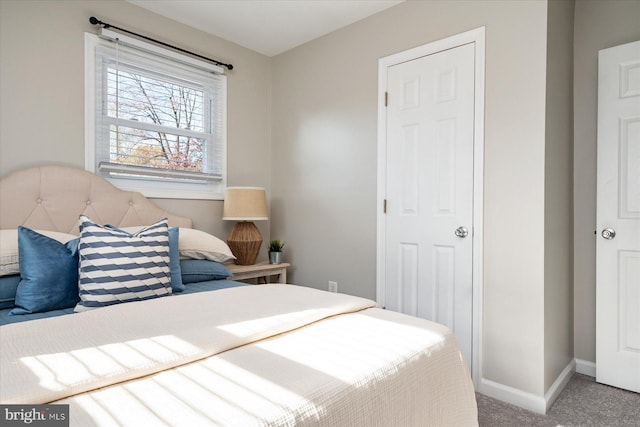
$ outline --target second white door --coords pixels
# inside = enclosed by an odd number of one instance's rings
[[[596,381],[640,393],[640,41],[599,51],[597,194],[597,217],[598,233],[596,247]]]
[[[387,196],[384,303],[386,308],[435,321],[446,325],[454,331],[467,365],[471,367],[473,327],[472,314],[473,194],[474,94],[474,45],[471,43],[389,67],[387,77],[387,158],[386,183]]]

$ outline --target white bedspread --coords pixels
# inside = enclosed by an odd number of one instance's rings
[[[424,320],[378,309],[372,301],[290,285],[268,285],[236,288],[120,305],[68,316],[0,326],[0,402],[5,403],[70,403],[71,425],[186,425],[474,425],[478,423],[473,386],[454,338],[447,328]]]

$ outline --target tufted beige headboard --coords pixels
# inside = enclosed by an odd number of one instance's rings
[[[192,228],[192,222],[190,218],[169,214],[139,193],[120,190],[99,176],[78,168],[55,166],[41,166],[15,172],[0,180],[0,229],[14,229],[21,225],[34,229],[49,230],[78,235],[78,216],[83,213],[96,222],[102,224],[110,224],[121,227],[141,225],[148,225],[167,216],[170,226]]]

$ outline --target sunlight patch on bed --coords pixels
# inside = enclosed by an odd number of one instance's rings
[[[174,336],[158,336],[153,338],[140,339],[59,353],[46,354],[20,358],[21,362],[30,369],[32,373],[38,377],[41,386],[51,390],[62,390],[70,386],[88,382],[100,378],[109,377],[120,374],[128,370],[144,369],[158,363],[164,363],[177,360],[183,357],[201,353],[201,349],[189,343]]]
[[[257,419],[291,425],[305,421],[313,423],[325,418],[328,410],[326,397],[345,386],[351,388],[376,387],[422,357],[439,352],[442,347],[447,346],[447,335],[421,327],[387,321],[362,312],[327,319],[299,329],[294,334],[286,333],[167,371],[74,397],[58,402],[79,404],[90,415],[125,425],[151,425],[159,419],[170,425],[244,425]],[[135,421],[119,419],[117,414],[137,413]],[[286,420],[277,418],[287,413]]]
[[[323,407],[312,403],[303,397],[241,367],[217,357],[213,357],[205,360],[160,373],[144,379],[125,383],[70,398],[57,403],[73,402],[93,419],[121,425],[153,425],[161,420],[165,425],[243,425],[250,420],[276,418],[282,414],[284,408],[298,410],[294,419],[289,419],[290,423],[304,419],[319,419],[324,411]],[[117,414],[135,414],[135,418],[126,418]]]
[[[254,319],[221,326],[218,326],[219,329],[232,334],[238,337],[247,337],[257,333],[284,325],[288,325],[294,323],[306,324],[308,319],[319,318],[325,317],[318,314],[323,311],[314,309],[312,310],[307,310]]]
[[[257,343],[257,347],[350,384],[356,384],[371,372],[387,375],[390,373],[379,371],[394,366],[396,371],[399,367],[398,363],[407,361],[407,354],[420,355],[426,348],[434,350],[444,345],[445,337],[439,333],[422,328],[378,319],[364,314],[356,313],[325,320],[303,329],[296,334],[287,334]],[[352,356],[355,350],[361,356],[356,360]]]

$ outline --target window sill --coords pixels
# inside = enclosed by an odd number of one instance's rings
[[[191,188],[170,188],[173,183],[167,183],[164,188],[160,188],[160,184],[156,182],[152,183],[146,183],[143,181],[138,181],[104,178],[118,188],[123,190],[139,192],[148,198],[179,199],[206,200],[224,200],[224,187],[219,185],[220,190],[214,189],[204,189],[200,190]]]

